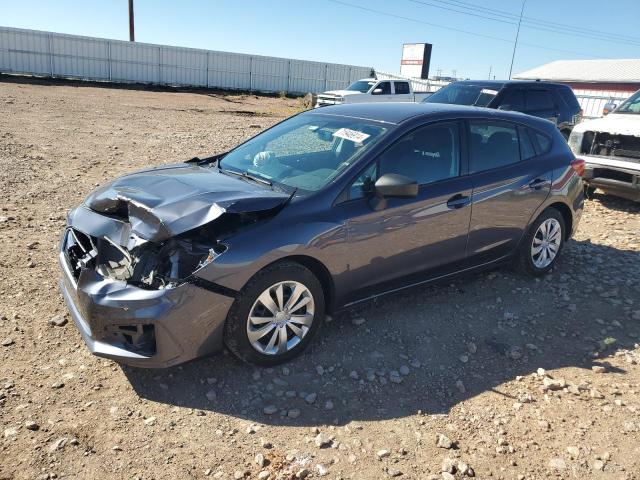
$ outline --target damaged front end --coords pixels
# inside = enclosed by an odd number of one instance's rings
[[[600,188],[608,193],[635,201],[640,201],[640,136],[588,130],[574,135],[570,138],[570,146],[576,155],[585,160],[585,172],[583,179],[586,186],[590,189]]]
[[[136,237],[132,237],[134,246],[130,249],[117,243],[108,236],[98,237],[86,234],[74,228],[69,228],[66,243],[67,247],[66,252],[75,277],[78,278],[83,269],[92,269],[105,278],[126,282],[131,285],[147,289],[163,289],[174,288],[190,279],[194,273],[212,262],[226,250],[226,246],[211,239],[212,237],[206,234],[208,229],[204,227],[195,232],[168,239],[162,243],[141,242]]]
[[[274,216],[286,203],[288,195],[266,192],[261,198],[258,192],[243,192],[224,188],[226,179],[219,180],[221,192],[204,191],[194,178],[187,178],[195,167],[173,168],[174,177],[153,173],[126,177],[96,191],[82,205],[69,212],[67,226],[61,240],[60,259],[63,274],[60,284],[65,301],[86,343],[94,354],[132,365],[158,367],[168,366],[216,351],[222,347],[222,328],[236,292],[197,276],[199,272],[214,263],[228,248],[224,240],[237,231]],[[155,179],[156,190],[141,187]],[[160,183],[167,189],[162,196]]]

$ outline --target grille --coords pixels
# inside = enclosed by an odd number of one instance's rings
[[[109,325],[105,327],[106,340],[110,343],[119,345],[127,350],[147,356],[155,355],[156,351],[156,346],[155,329],[154,325],[142,325]]]

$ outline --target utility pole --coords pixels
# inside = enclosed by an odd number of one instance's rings
[[[491,80],[492,68],[492,66],[489,67],[489,72],[488,79]]]
[[[521,12],[517,28],[517,31],[515,40],[514,45],[511,62],[509,76],[509,80],[511,80],[512,72],[513,65],[518,41],[520,28],[522,20],[526,0],[523,0],[521,10]]]
[[[134,11],[133,0],[128,0],[129,22],[129,34],[130,40],[131,42],[135,42],[134,26]]]

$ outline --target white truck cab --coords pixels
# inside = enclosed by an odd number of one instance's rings
[[[318,95],[315,108],[324,106],[351,103],[390,102],[419,102],[430,95],[430,93],[414,93],[410,82],[406,80],[380,80],[373,78],[367,78],[356,81],[342,90],[336,90],[324,92]]]

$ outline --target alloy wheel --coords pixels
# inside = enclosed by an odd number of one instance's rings
[[[531,249],[531,258],[533,263],[536,268],[543,269],[547,267],[552,263],[559,252],[562,240],[562,229],[558,220],[554,218],[549,218],[540,224],[533,238]]]
[[[300,282],[292,281],[283,281],[272,285],[261,293],[251,308],[247,321],[247,333],[249,341],[254,349],[263,354],[272,355],[278,355],[288,352],[297,346],[309,331],[314,320],[314,298],[309,289]]]

